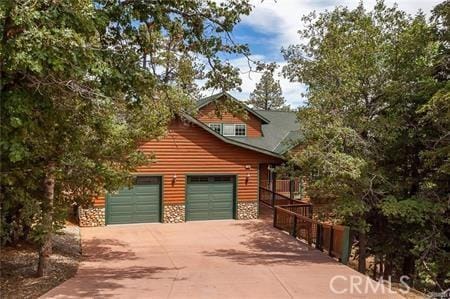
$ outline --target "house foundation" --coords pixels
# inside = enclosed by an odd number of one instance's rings
[[[244,220],[257,219],[258,217],[258,203],[259,202],[256,201],[252,202],[238,202],[237,213],[237,219],[240,220]]]
[[[185,205],[183,204],[166,204],[165,206],[164,204],[163,222],[166,223],[178,223],[185,222]]]
[[[82,208],[81,205],[78,209],[78,213],[79,225],[82,227],[88,227],[105,226],[105,208],[93,208],[95,207],[87,208]]]

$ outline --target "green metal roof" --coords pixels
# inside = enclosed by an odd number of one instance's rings
[[[199,109],[216,100],[224,96],[236,101],[244,107],[248,112],[253,114],[262,121],[262,137],[256,137],[223,136],[213,131],[215,135],[219,135],[223,139],[227,139],[237,143],[236,145],[240,146],[245,145],[251,149],[268,153],[268,152],[279,157],[285,153],[297,144],[298,140],[302,138],[302,135],[299,129],[299,124],[297,120],[297,116],[295,112],[256,110],[252,109],[242,102],[232,96],[229,93],[223,92],[198,100],[197,107]],[[211,130],[208,126],[200,122],[206,129]]]
[[[181,116],[188,121],[197,125],[211,134],[215,136],[226,143],[236,145],[236,146],[262,153],[268,155],[278,158],[283,159],[283,156],[277,153],[260,147],[254,146],[245,142],[241,140],[236,140],[222,135],[213,130],[208,126],[202,122],[191,116],[185,113],[182,113]]]
[[[300,132],[296,114],[295,112],[271,111],[257,110],[257,112],[266,118],[271,122],[262,125],[262,137],[226,137],[235,140],[263,149],[279,154],[283,154],[293,147],[302,136],[301,132]]]

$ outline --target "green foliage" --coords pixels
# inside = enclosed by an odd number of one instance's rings
[[[63,0],[21,1],[7,0],[0,3],[1,61],[1,201],[2,217],[1,234],[2,242],[15,242],[21,237],[39,242],[55,229],[47,225],[45,219],[53,219],[53,225],[58,226],[65,217],[61,211],[74,204],[88,205],[94,195],[120,188],[130,182],[130,173],[139,166],[151,162],[153,156],[145,156],[136,150],[142,141],[156,138],[164,134],[168,124],[175,114],[183,110],[188,111],[194,106],[192,95],[198,92],[193,80],[205,79],[209,87],[225,89],[234,88],[240,83],[236,69],[218,58],[225,54],[248,54],[248,48],[231,42],[229,34],[242,15],[251,11],[247,0],[239,0],[220,4],[210,1],[177,0],[167,1],[115,1]],[[55,200],[51,202],[45,192],[44,178],[55,177]]]
[[[276,110],[289,111],[290,107],[287,105],[285,100],[282,94],[281,86],[279,81],[275,81],[273,76],[276,68],[276,64],[269,64],[264,71],[260,80],[256,85],[255,90],[250,94],[250,98],[247,103],[251,105],[256,109],[269,110]]]
[[[305,43],[282,49],[288,63],[282,72],[291,80],[306,84],[308,101],[305,107],[300,108],[298,116],[304,139],[301,143],[302,151],[293,155],[290,162],[300,168],[308,181],[308,192],[314,200],[330,202],[341,221],[368,232],[368,252],[384,263],[384,274],[398,277],[403,274],[412,276],[418,288],[440,289],[448,282],[449,262],[448,207],[450,172],[449,174],[450,140],[448,70],[448,42],[448,1],[436,8],[435,23],[428,23],[422,13],[412,17],[394,7],[388,8],[379,0],[372,11],[367,11],[362,4],[353,10],[341,7],[318,15],[314,13],[303,19],[306,25],[300,34]]]

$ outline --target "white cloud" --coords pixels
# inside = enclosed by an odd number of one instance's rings
[[[359,5],[360,0],[347,0],[343,1],[327,0],[267,0],[263,1],[259,0],[252,0],[254,8],[251,14],[243,19],[242,23],[252,27],[253,30],[273,35],[273,39],[266,41],[270,46],[268,51],[275,51],[279,52],[282,47],[286,47],[292,44],[299,43],[298,31],[301,26],[301,17],[315,11],[320,12],[326,10],[331,10],[337,6],[345,6],[353,8]],[[386,0],[385,2],[387,6],[393,6],[396,2],[399,8],[413,15],[420,9],[429,15],[432,8],[442,0],[402,0],[398,1]],[[285,97],[290,106],[297,107],[305,102],[300,95],[307,88],[303,85],[298,83],[292,83],[277,74]],[[252,73],[250,77],[244,73],[241,77],[243,81],[242,88],[242,93],[233,93],[233,95],[240,99],[247,99],[250,93],[254,88],[261,75]],[[247,61],[242,58],[231,61],[234,65],[240,67],[242,72],[247,72],[248,68]],[[371,10],[375,4],[376,0],[362,1],[367,10]],[[255,59],[266,60],[269,58],[258,55]],[[277,61],[281,66],[285,65],[285,61]]]
[[[244,43],[255,44],[265,44],[267,51],[262,55],[256,55],[252,56],[253,59],[268,62],[275,57],[280,57],[279,53],[282,47],[286,47],[292,44],[296,44],[300,42],[298,31],[302,26],[301,17],[315,11],[320,12],[326,10],[331,10],[338,6],[345,6],[353,8],[360,4],[360,0],[346,0],[342,1],[330,0],[251,0],[254,8],[251,14],[243,18],[242,23],[251,27],[254,31],[263,33],[272,37],[267,40],[255,40],[257,37],[249,36],[240,36],[240,41]],[[234,66],[241,68],[242,87],[242,92],[231,92],[235,97],[242,100],[248,99],[249,95],[254,89],[262,74],[254,73],[247,74],[249,70],[247,58],[238,58],[230,61]],[[292,83],[280,76],[278,71],[276,77],[280,82],[284,97],[293,108],[303,104],[305,99],[300,96],[306,89],[305,85],[297,83]],[[414,15],[420,9],[429,15],[432,8],[443,0],[399,0],[395,1],[391,0],[385,0],[386,6],[391,6],[396,3],[400,9]],[[375,6],[376,0],[365,1],[363,3],[367,10],[371,10]],[[276,62],[281,66],[287,64],[279,58]],[[208,91],[208,95],[214,91]]]
[[[278,49],[284,46],[299,42],[299,38],[297,32],[300,28],[301,24],[301,17],[315,11],[320,12],[326,10],[330,10],[337,6],[345,6],[353,8],[359,5],[360,0],[347,0],[343,1],[327,0],[251,0],[254,8],[250,15],[243,18],[242,23],[247,24],[257,31],[275,34],[273,44],[278,45]],[[395,1],[389,0],[384,1],[388,7],[397,3],[399,8],[411,14],[416,14],[419,9],[429,14],[430,10],[443,0],[399,0]],[[362,2],[368,10],[372,9],[377,0],[366,1]]]

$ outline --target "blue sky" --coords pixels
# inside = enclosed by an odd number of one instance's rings
[[[297,32],[301,27],[301,16],[308,14],[314,10],[318,12],[326,10],[331,10],[336,6],[346,6],[352,8],[356,7],[360,1],[348,0],[344,1],[324,0],[252,0],[254,8],[251,14],[243,18],[242,22],[238,24],[233,32],[234,39],[240,43],[248,44],[252,53],[253,59],[268,62],[276,62],[283,66],[284,62],[281,54],[280,49],[289,45],[300,43]],[[241,77],[243,81],[242,88],[242,92],[232,92],[233,95],[239,99],[246,100],[260,78],[260,74],[256,73],[248,74],[248,62],[244,57],[239,57],[231,60],[231,63],[240,68],[242,73]],[[384,2],[390,7],[396,2],[399,8],[411,14],[416,14],[419,8],[429,15],[432,8],[443,0],[408,0],[390,1],[388,0]],[[277,74],[279,80],[286,100],[293,107],[298,107],[304,103],[301,93],[305,91],[305,86],[297,83],[292,83]],[[367,9],[371,9],[374,5],[376,1],[363,1],[364,5]]]

